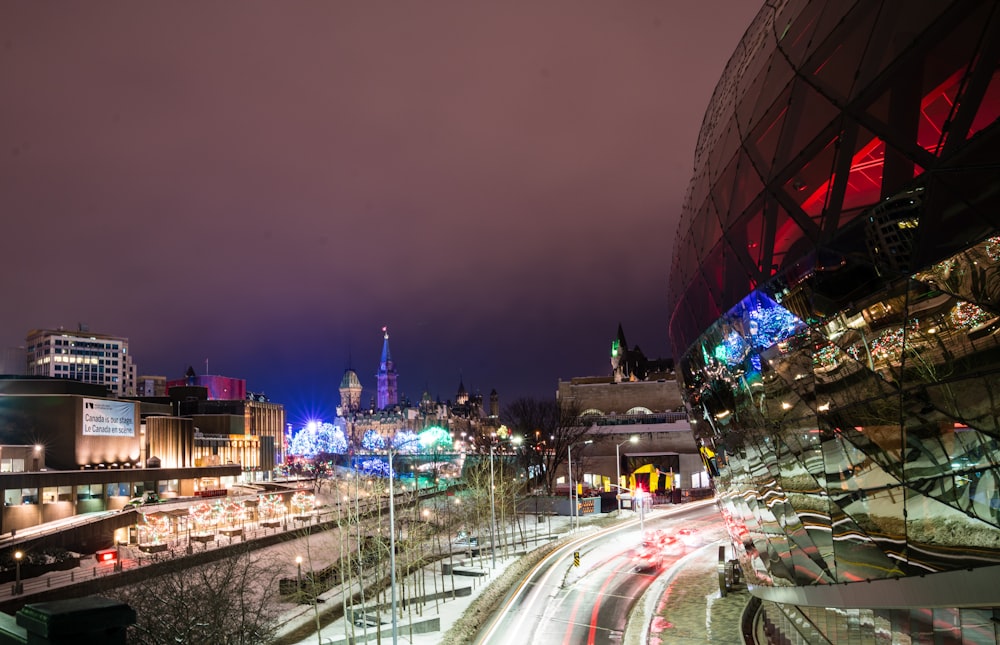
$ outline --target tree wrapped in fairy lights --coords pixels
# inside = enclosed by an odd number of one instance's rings
[[[279,519],[284,516],[287,510],[282,499],[279,495],[272,494],[259,497],[258,504],[258,516],[260,521],[274,521]]]
[[[367,458],[361,460],[358,464],[357,468],[360,473],[367,476],[372,476],[381,478],[389,476],[389,466],[387,462],[377,458]]]
[[[214,504],[207,502],[203,502],[190,507],[189,512],[193,523],[195,535],[203,535],[212,533],[218,522],[221,506],[218,502]]]
[[[362,438],[362,447],[366,450],[370,451],[383,450],[386,446],[385,438],[373,429],[369,429],[364,434]]]
[[[343,454],[347,452],[347,441],[343,429],[331,423],[311,421],[294,435],[289,447],[289,454],[309,458],[314,457],[318,454]]]
[[[452,436],[450,432],[438,426],[432,426],[420,433],[420,444],[426,451],[431,452],[438,450],[446,451],[451,450],[453,443]]]
[[[222,525],[234,527],[242,525],[246,518],[246,509],[242,502],[232,500],[223,504],[220,511],[220,522]]]
[[[169,537],[170,531],[170,522],[168,517],[155,514],[143,514],[143,522],[140,526],[141,534],[139,542],[142,544],[149,544],[156,545],[164,543]]]
[[[392,445],[394,450],[398,453],[417,453],[421,446],[421,442],[417,434],[409,430],[400,430],[392,437]]]
[[[291,507],[294,514],[299,515],[305,515],[311,513],[315,507],[315,497],[313,494],[302,491],[298,491],[292,496],[291,503]]]

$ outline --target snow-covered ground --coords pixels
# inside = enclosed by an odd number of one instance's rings
[[[518,547],[517,555],[512,552],[506,557],[498,553],[494,567],[492,558],[488,556],[464,563],[470,568],[481,568],[487,575],[480,577],[442,575],[441,561],[398,583],[411,589],[421,586],[428,593],[469,588],[469,595],[424,603],[421,617],[415,605],[412,614],[403,609],[397,623],[397,642],[412,645],[432,645],[469,642],[469,630],[478,629],[479,621],[472,621],[471,625],[459,622],[472,605],[485,594],[503,596],[507,592],[510,579],[521,578],[538,558],[524,555],[538,549],[544,549],[558,538],[566,534],[569,528],[568,517],[553,517],[551,521],[552,540],[548,539],[549,523],[537,525],[538,540],[529,540],[525,548]],[[340,618],[321,627],[318,634],[314,632],[298,642],[304,645],[320,645],[344,643],[353,628],[354,637],[361,641],[365,631],[360,627],[350,625],[346,619]],[[287,612],[282,617],[282,633],[289,633],[302,627],[305,623],[315,624],[315,613],[312,605],[301,605]],[[426,633],[410,635],[409,620],[415,623],[438,618],[441,629]],[[318,608],[342,602],[339,591],[334,589],[320,596],[324,601]],[[382,643],[391,642],[392,635],[388,611],[383,611]],[[581,531],[588,530],[588,526],[609,517],[602,514],[581,518]],[[375,642],[374,628],[368,630],[370,642]],[[425,577],[423,583],[417,583],[417,575]]]
[[[551,550],[559,539],[568,535],[569,527],[568,517],[552,517],[551,530],[548,521],[536,527],[538,540],[505,557],[498,552],[495,567],[489,555],[460,563],[471,569],[482,569],[487,574],[482,577],[453,576],[442,574],[441,561],[397,583],[399,591],[398,605],[402,606],[401,597],[420,586],[422,594],[468,588],[470,594],[444,600],[428,601],[418,610],[415,604],[411,613],[403,608],[397,621],[397,642],[412,645],[457,645],[471,642],[486,618],[504,598],[512,586],[525,575],[538,560]],[[293,641],[286,636],[292,633],[302,634],[305,625],[316,625],[315,608],[310,605],[301,605],[288,610],[282,617],[284,639],[279,642],[306,645],[338,645],[346,642],[348,635],[353,635],[357,642],[364,642],[364,629],[350,624],[343,618],[328,623],[322,620],[319,631],[312,629],[309,635]],[[658,613],[654,610],[672,574],[659,583],[653,585],[637,608],[636,625],[630,625],[625,641],[634,645],[646,644],[648,621]],[[580,569],[572,568],[566,574],[568,582],[577,579],[599,561],[620,552],[616,548],[604,547],[585,552]],[[582,518],[576,534],[593,530],[614,520],[612,515],[599,514]],[[342,602],[338,590],[333,589],[320,596],[325,601],[316,608],[321,612],[333,609],[333,604]],[[426,633],[412,633],[408,624],[438,619],[440,628]],[[387,609],[382,610],[382,643],[392,643],[392,628]],[[690,546],[704,558],[707,552],[714,557],[714,548],[702,544]],[[672,513],[668,507],[654,511],[650,518]],[[368,630],[368,642],[376,642],[374,627]],[[638,545],[641,533],[637,526],[634,536]],[[684,557],[677,568],[692,558]],[[628,513],[621,521],[634,518]],[[691,608],[695,614],[705,609]],[[709,542],[714,543],[719,536],[714,536]]]

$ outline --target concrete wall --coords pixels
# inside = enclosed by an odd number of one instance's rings
[[[676,380],[611,383],[585,383],[574,379],[568,382],[558,381],[558,399],[564,406],[573,403],[581,412],[590,409],[598,409],[604,414],[624,414],[633,407],[640,406],[648,408],[653,412],[673,411],[681,407],[683,403]]]
[[[133,436],[82,436],[83,397],[75,395],[46,395],[10,395],[0,396],[0,443],[25,444],[41,443],[45,450],[44,459],[47,467],[58,470],[74,470],[85,464],[114,463],[124,463],[138,458],[140,443],[138,427],[139,412],[137,403],[134,410],[136,425]]]

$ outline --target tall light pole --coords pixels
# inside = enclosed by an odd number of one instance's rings
[[[391,590],[392,634],[392,639],[393,645],[397,644],[398,640],[397,617],[396,574],[395,551],[394,495],[393,490],[394,486],[392,445],[390,439],[388,450],[389,474],[389,499],[390,507],[389,511],[390,533],[390,560],[391,572],[390,576]]]
[[[618,515],[620,518],[621,510],[621,485],[620,462],[619,448],[626,443],[635,443],[639,440],[637,435],[632,435],[629,439],[616,445],[616,467],[617,479],[616,483],[618,488],[616,496],[618,502],[617,507]],[[634,497],[633,499],[633,505],[634,503]]]
[[[567,447],[568,461],[569,493],[571,529],[572,531],[574,528],[574,523],[576,516],[576,508],[573,503],[574,495],[574,487],[572,475],[572,462],[571,455],[572,443]],[[593,443],[593,440],[588,440],[582,443],[584,445]]]
[[[20,575],[20,568],[23,552],[19,550],[14,553],[16,572],[16,576],[14,590],[15,595],[21,594],[23,591]]]
[[[295,561],[297,565],[297,588],[300,593],[302,590],[302,563],[303,559],[302,556],[296,556]]]
[[[490,539],[492,559],[492,566],[495,570],[496,564],[496,560],[495,555],[496,553],[494,533],[496,524],[495,511],[495,496],[494,473],[493,459],[494,453],[494,445],[491,440],[490,447],[490,481],[491,487],[490,491],[491,513]]]

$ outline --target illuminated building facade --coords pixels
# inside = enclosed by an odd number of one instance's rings
[[[190,365],[183,378],[166,381],[166,392],[168,396],[171,388],[192,386],[203,387],[207,390],[209,400],[220,400],[224,401],[243,400],[247,399],[246,380],[218,375],[197,375]]]
[[[27,367],[25,375],[68,379],[105,386],[113,397],[135,396],[135,385],[136,373],[127,338],[91,332],[81,325],[79,331],[57,330],[31,330],[26,338]]]
[[[705,114],[674,252],[670,283],[670,335],[684,396],[717,489],[739,562],[769,624],[791,642],[942,642],[997,643],[1000,606],[1000,272],[1000,9],[995,2],[915,2],[770,1],[758,14],[728,64]]]
[[[398,376],[389,349],[387,328],[383,327],[384,340],[377,378],[377,409],[382,410],[398,405],[398,388],[397,384]]]

